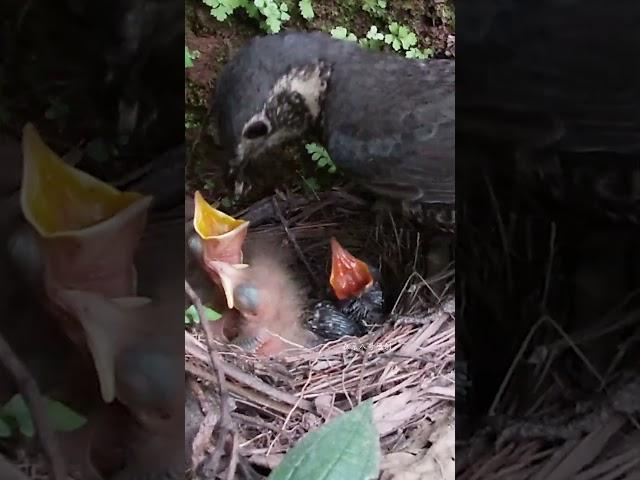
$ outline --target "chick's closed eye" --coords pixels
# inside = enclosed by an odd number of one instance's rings
[[[257,315],[260,303],[260,293],[258,287],[252,283],[242,283],[236,287],[234,291],[234,301],[237,309],[244,314],[250,314]]]

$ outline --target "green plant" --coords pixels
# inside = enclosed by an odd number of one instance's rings
[[[266,18],[262,26],[268,33],[276,33],[280,31],[283,24],[290,19],[287,3],[283,2],[279,4],[273,0],[254,0],[254,4],[260,13]]]
[[[315,15],[311,1],[312,0],[300,0],[299,3],[299,7],[301,14],[304,19],[309,20],[313,19]]]
[[[191,112],[185,112],[185,129],[188,130],[195,128],[198,126],[198,122],[195,114]]]
[[[197,310],[193,304],[187,309],[185,311],[185,325],[189,325],[196,324],[200,323],[200,318],[198,314]],[[214,310],[204,306],[204,312],[206,316],[208,321],[216,321],[222,318],[220,314]]]
[[[192,51],[191,52],[187,46],[185,46],[185,69],[192,68],[194,65],[193,61],[198,58],[199,58],[200,54],[200,52],[196,50]]]
[[[305,146],[306,150],[310,155],[312,159],[317,165],[318,168],[326,168],[329,173],[334,173],[338,170],[325,148],[315,143],[310,143]]]
[[[219,21],[224,21],[230,16],[239,8],[243,8],[251,18],[260,19],[260,15],[265,19],[261,23],[261,27],[269,33],[276,33],[280,31],[284,23],[290,19],[288,11],[288,5],[284,2],[279,3],[274,0],[202,0],[204,4],[211,7],[210,14]],[[308,14],[308,9],[304,11]],[[310,4],[309,0],[305,2]]]
[[[381,50],[385,37],[383,33],[378,31],[378,26],[372,25],[367,33],[365,38],[362,38],[358,40],[361,45],[366,48],[374,50]]]
[[[358,40],[354,33],[350,32],[344,27],[334,27],[330,32],[331,36],[337,39],[343,40],[354,41],[354,42]]]
[[[223,208],[228,209],[232,208],[235,204],[235,201],[227,196],[225,196],[220,200],[220,204]]]
[[[17,428],[22,434],[28,437],[33,437],[35,430],[33,422],[29,408],[23,398],[20,394],[16,394],[4,405],[0,409],[0,438],[6,438],[12,435],[13,428]],[[51,423],[54,431],[59,431],[66,432],[78,429],[86,423],[86,419],[68,407],[61,403],[45,396],[44,400],[45,406],[45,412]]]
[[[422,50],[416,47],[413,47],[406,51],[405,56],[408,58],[423,60],[434,57],[434,51],[430,48],[426,48]]]
[[[294,480],[313,479],[336,480],[369,480],[378,478],[380,466],[380,453],[379,436],[373,421],[372,403],[368,400],[351,411],[331,420],[321,427],[302,438],[287,454],[269,476],[269,480]]]
[[[447,24],[455,27],[455,13],[451,5],[445,2],[437,2],[435,5],[436,13],[441,19],[444,24]]]
[[[385,14],[385,10],[387,6],[387,0],[363,0],[362,10],[367,12],[374,16],[381,17]]]
[[[384,40],[386,44],[390,45],[395,51],[408,50],[417,45],[418,41],[417,36],[408,27],[393,21],[389,26],[389,33],[386,34]]]
[[[301,174],[301,179],[303,183],[303,188],[305,188],[309,193],[316,194],[316,192],[320,190],[320,185],[316,177],[306,177],[302,175]]]
[[[211,7],[210,14],[214,17],[219,21],[223,21],[227,19],[234,11],[237,8],[246,2],[243,0],[203,0],[203,3],[208,6]]]

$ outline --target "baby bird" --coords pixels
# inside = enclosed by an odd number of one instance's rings
[[[218,210],[206,202],[198,190],[195,194],[195,209],[193,221],[194,229],[200,239],[201,248],[194,244],[193,248],[200,249],[205,268],[211,273],[211,269],[208,264],[212,261],[221,261],[233,264],[240,264],[243,258],[242,249],[249,224],[246,220],[236,219]]]
[[[285,259],[277,248],[264,243],[247,246],[246,260],[249,266],[241,266],[215,261],[210,264],[220,277],[228,308],[238,311],[238,334],[232,342],[251,352],[266,356],[275,356],[292,347],[310,347],[318,343],[318,338],[302,326],[301,321],[304,304],[300,288],[286,267]]]
[[[319,335],[329,340],[334,340],[344,336],[363,336],[367,331],[367,326],[381,322],[383,313],[383,296],[379,282],[374,277],[374,269],[365,262],[355,257],[342,247],[336,239],[331,237],[332,263],[330,278],[330,284],[338,302],[325,300],[316,304],[313,318],[310,323],[312,330]]]
[[[222,318],[211,325],[212,333],[218,338],[225,341],[238,335],[238,312],[227,307],[221,285],[222,281],[216,270],[212,268],[211,263],[216,261],[228,263],[234,265],[240,265],[243,259],[243,245],[246,238],[249,222],[234,218],[216,209],[205,200],[200,193],[196,192],[194,198],[185,213],[188,222],[185,226],[185,251],[186,265],[185,274],[188,281],[203,302],[221,314]]]

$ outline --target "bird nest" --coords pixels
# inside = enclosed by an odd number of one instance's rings
[[[634,417],[640,410],[637,403],[640,393],[640,382],[636,375],[620,378],[600,394],[576,405],[568,405],[562,387],[558,385],[541,387],[539,392],[523,401],[510,400],[510,406],[515,410],[528,412],[523,416],[515,417],[497,416],[492,418],[489,427],[482,429],[457,445],[458,459],[455,478],[470,480],[489,478],[496,479],[536,479],[545,478],[608,479],[637,478],[640,474],[640,462],[638,458],[638,446],[640,438],[640,430]]]
[[[294,252],[296,277],[306,279],[309,307],[325,295],[328,282],[329,238],[334,235],[355,255],[380,268],[388,320],[361,337],[347,337],[320,345],[312,349],[293,350],[277,358],[260,357],[246,352],[233,345],[213,344],[224,378],[211,366],[215,360],[207,351],[207,339],[197,328],[186,334],[186,368],[193,380],[191,387],[203,412],[214,412],[198,427],[192,457],[197,463],[217,448],[216,462],[224,455],[229,460],[213,467],[223,477],[248,462],[260,471],[272,469],[301,437],[330,419],[368,399],[373,401],[374,419],[382,441],[382,478],[395,478],[398,473],[415,471],[418,478],[432,469],[449,478],[443,463],[453,468],[453,422],[455,337],[452,262],[433,261],[433,249],[451,246],[451,238],[413,225],[409,221],[382,210],[372,210],[360,199],[338,190],[312,197],[278,194],[257,203],[237,214],[251,221],[250,235],[263,235],[277,240]],[[213,419],[225,409],[216,408],[218,396],[206,393],[221,382],[231,405],[229,432],[233,432],[233,441],[224,452],[219,441],[213,446],[201,440],[224,422]],[[439,448],[425,446],[436,445],[436,437],[443,439]],[[205,478],[217,478],[213,471]]]
[[[464,412],[458,412],[460,421],[456,478],[471,480],[487,478],[498,479],[531,479],[552,478],[600,479],[637,478],[640,474],[640,461],[638,457],[640,430],[637,420],[640,409],[640,386],[635,357],[629,362],[623,362],[621,352],[629,351],[634,340],[630,335],[627,342],[621,343],[613,354],[603,356],[598,363],[593,364],[585,344],[592,342],[601,345],[607,343],[607,334],[624,327],[629,321],[637,321],[637,315],[633,313],[603,330],[589,327],[578,334],[567,335],[551,317],[543,317],[533,326],[520,347],[494,399],[483,427],[471,433]],[[538,343],[540,335],[549,337],[549,330],[562,334],[547,341]],[[457,398],[463,405],[466,399],[465,392]],[[601,376],[598,371],[607,372]]]

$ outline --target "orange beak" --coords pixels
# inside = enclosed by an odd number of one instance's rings
[[[341,300],[360,296],[366,289],[372,285],[374,280],[366,263],[356,258],[341,246],[336,239],[331,237],[332,265],[330,279],[330,283],[337,298]]]
[[[236,219],[220,211],[208,204],[198,190],[195,194],[195,210],[193,222],[195,231],[202,240],[203,250],[203,259],[206,266],[210,269],[209,262],[225,262],[231,264],[242,264],[242,246],[246,237],[249,221]]]

